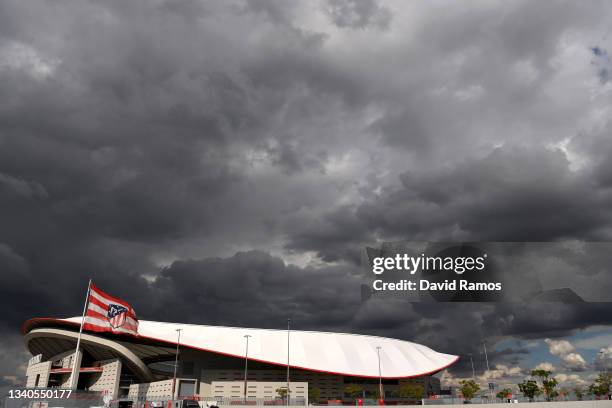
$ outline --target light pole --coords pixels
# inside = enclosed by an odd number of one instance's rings
[[[243,335],[246,340],[245,360],[244,379],[244,400],[246,404],[247,396],[247,386],[248,366],[248,352],[249,338],[252,336],[247,334],[248,335]]]
[[[475,373],[473,360],[471,352],[469,355],[471,364],[472,372],[472,378],[474,381],[475,377]]]
[[[289,317],[287,320],[287,372],[286,376],[287,388],[287,406],[291,405],[290,404],[290,328],[291,320]]]
[[[384,394],[383,392],[382,377],[381,363],[380,352],[381,348],[382,347],[378,346],[376,347],[377,351],[378,361],[379,381],[379,391],[380,401],[384,400]]]
[[[483,345],[486,363],[487,371],[487,382],[489,379],[489,377],[488,377],[490,369],[489,366],[488,356],[486,347],[486,343],[483,339]],[[490,394],[490,398],[493,399],[493,391],[490,385],[491,384],[487,384],[489,385]]]
[[[605,355],[603,351],[599,351],[598,354],[599,355],[600,355],[602,359],[603,371],[603,382],[602,383],[608,384],[607,365],[605,359]],[[610,392],[607,393],[610,394]]]
[[[172,399],[174,399],[174,397],[176,389],[176,383],[177,371],[179,355],[180,339],[182,329],[174,329],[177,333],[177,342],[176,353],[174,371],[172,387]]]

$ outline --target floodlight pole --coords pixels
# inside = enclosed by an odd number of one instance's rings
[[[290,404],[290,394],[291,396],[290,389],[290,328],[291,320],[289,317],[287,320],[287,372],[286,376],[287,388],[287,406],[291,405]]]
[[[603,380],[607,382],[608,380],[607,367],[605,359],[605,355],[603,351],[599,351],[598,354],[602,356],[603,371],[604,377],[603,375]],[[608,392],[608,394],[609,396],[610,392]]]
[[[483,340],[483,345],[486,363],[487,371],[487,382],[489,379],[488,375],[490,371],[488,357],[485,340]],[[493,391],[489,385],[490,397],[492,400],[493,398]]]
[[[244,377],[244,400],[246,404],[247,396],[247,386],[248,366],[248,354],[249,338],[253,336],[247,334],[247,335],[242,336],[246,339],[245,362]]]
[[[177,343],[175,360],[174,371],[172,387],[172,399],[174,399],[174,397],[176,389],[176,383],[177,371],[179,355],[180,339],[182,329],[174,329],[177,333]]]
[[[384,394],[382,382],[382,378],[381,361],[380,354],[381,346],[376,346],[378,359],[379,381],[379,392],[380,400],[384,400]]]
[[[472,372],[472,378],[474,381],[475,377],[475,373],[473,360],[471,352],[469,355],[471,364]]]

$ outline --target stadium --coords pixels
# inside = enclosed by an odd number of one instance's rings
[[[36,318],[25,321],[22,331],[27,349],[33,355],[26,370],[26,387],[69,387],[73,364],[78,366],[77,389],[102,392],[116,400],[135,401],[155,401],[193,397],[203,400],[273,401],[283,397],[281,390],[286,390],[288,373],[290,404],[326,403],[346,399],[347,386],[352,385],[367,398],[377,398],[382,387],[384,399],[396,396],[408,383],[421,385],[425,396],[439,393],[440,383],[433,375],[456,362],[457,356],[440,353],[420,344],[395,339],[364,335],[308,331],[296,331],[181,324],[140,320],[137,335],[83,331],[79,355],[75,353],[81,317],[66,319]]]

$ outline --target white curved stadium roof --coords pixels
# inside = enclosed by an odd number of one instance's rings
[[[422,345],[402,340],[372,336],[351,334],[292,330],[290,334],[290,366],[294,368],[351,376],[379,378],[377,347],[380,347],[381,371],[383,378],[405,378],[438,372],[457,361],[458,356],[440,353]],[[245,335],[250,335],[248,356],[249,360],[287,366],[287,330],[281,330],[225,327],[160,322],[140,320],[138,331],[140,336],[150,339],[176,344],[177,340],[177,329],[182,329],[180,342],[182,346],[223,355],[245,358]],[[81,317],[57,320],[80,324]]]

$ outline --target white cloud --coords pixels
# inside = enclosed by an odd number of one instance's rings
[[[547,362],[543,362],[541,363],[540,363],[534,367],[534,370],[541,370],[552,371],[554,372],[556,368],[555,367],[552,363]]]
[[[563,366],[568,369],[576,371],[581,371],[587,368],[587,363],[581,355],[575,351],[575,347],[568,340],[556,340],[546,339],[545,341],[549,347],[549,352],[553,355],[557,356],[561,361]]]
[[[565,340],[556,340],[546,339],[545,342],[549,345],[549,349],[550,353],[557,356],[569,353],[575,350],[575,348],[569,341]]]
[[[494,369],[487,371],[480,376],[481,381],[485,382],[490,379],[497,379],[511,377],[518,377],[524,375],[523,371],[519,366],[515,366],[511,367],[506,365],[501,364],[497,364]]]
[[[553,376],[558,381],[561,386],[574,386],[579,385],[583,386],[589,383],[577,374],[572,374],[560,373]]]
[[[475,380],[481,387],[481,389],[486,389],[488,383],[494,381],[499,387],[506,388],[513,388],[516,383],[517,378],[522,378],[525,374],[521,368],[517,366],[509,366],[502,364],[497,364],[494,368],[476,377]],[[446,387],[456,387],[460,385],[460,381],[465,380],[472,379],[472,377],[456,377],[447,370],[442,373],[440,379],[442,385]]]

